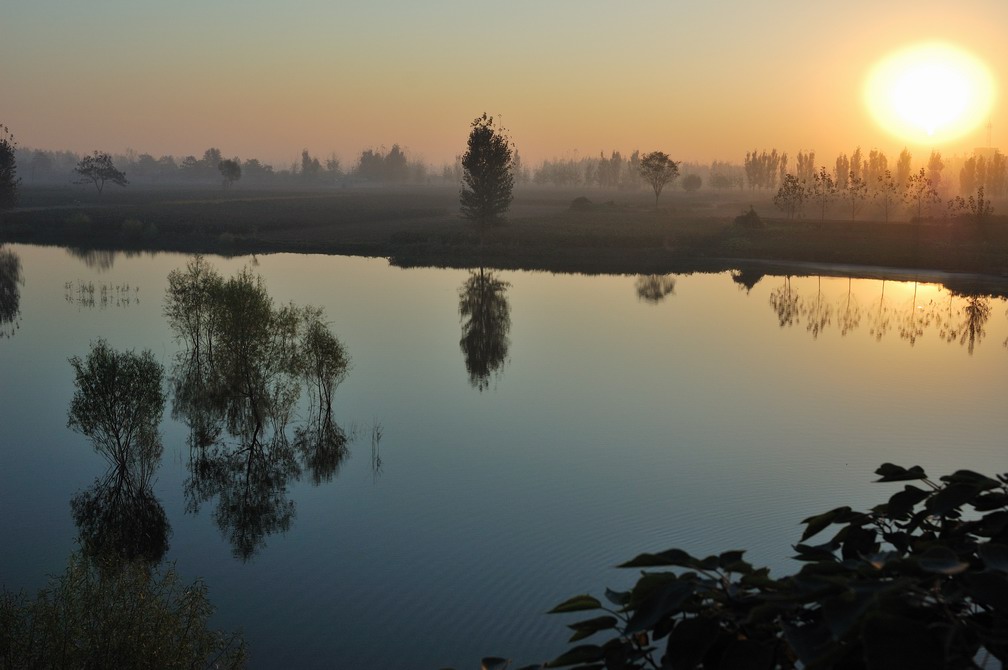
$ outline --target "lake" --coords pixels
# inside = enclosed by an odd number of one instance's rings
[[[352,368],[333,396],[333,416],[347,442],[327,466],[298,453],[269,478],[201,488],[188,424],[167,381],[168,402],[160,428],[164,451],[150,481],[171,528],[164,557],[186,578],[206,581],[217,628],[244,631],[252,667],[477,667],[481,656],[500,654],[521,664],[547,660],[566,649],[566,620],[543,612],[572,595],[630,586],[637,574],[612,567],[640,552],[679,547],[699,555],[744,547],[751,562],[770,565],[776,574],[797,569],[790,557],[804,517],[845,504],[864,509],[884,500],[901,485],[872,483],[874,469],[883,462],[922,466],[933,477],[966,467],[990,474],[1003,473],[1008,391],[1008,307],[1002,298],[959,294],[937,283],[722,273],[640,277],[563,275],[513,271],[395,268],[382,259],[278,254],[206,260],[226,278],[247,267],[261,276],[275,304],[318,305],[351,356]],[[68,358],[83,357],[100,337],[115,349],[150,350],[171,377],[181,347],[163,313],[168,273],[190,261],[180,253],[133,256],[8,244],[0,252],[0,523],[0,570],[5,588],[34,590],[62,571],[79,538],[70,503],[105,473],[106,462],[85,436],[67,427],[75,377]],[[302,393],[284,430],[292,439],[314,411]],[[234,501],[252,490],[261,504],[243,507]]]

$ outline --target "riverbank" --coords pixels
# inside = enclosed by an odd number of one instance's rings
[[[772,263],[894,268],[1008,277],[1008,217],[994,216],[983,225],[965,221],[936,220],[919,222],[836,219],[791,221],[778,218],[766,192],[667,192],[656,211],[650,194],[520,188],[505,224],[482,229],[458,216],[457,189],[444,187],[334,189],[326,191],[223,191],[195,188],[132,188],[99,195],[75,188],[22,188],[21,208],[5,213],[0,224],[0,241],[99,249],[194,252],[226,254],[286,252],[319,253],[386,257],[400,266],[488,267],[566,272],[644,274],[688,271],[719,265],[734,267]],[[762,228],[736,226],[733,219],[751,206],[764,218]],[[586,193],[595,203],[572,209],[573,199]]]

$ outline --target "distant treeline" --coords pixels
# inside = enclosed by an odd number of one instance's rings
[[[324,160],[312,155],[307,149],[302,150],[300,159],[279,169],[256,158],[230,158],[240,166],[240,182],[258,185],[336,185],[353,182],[402,183],[428,183],[440,175],[421,159],[411,157],[396,143],[388,151],[384,147],[364,149],[351,165],[345,166],[334,153]],[[221,162],[227,160],[219,148],[211,147],[204,152],[201,158],[191,155],[182,158],[166,155],[156,158],[152,155],[131,150],[112,156],[115,167],[126,172],[130,183],[152,184],[163,183],[220,184],[222,180]],[[75,182],[78,178],[75,168],[83,156],[69,151],[50,151],[19,148],[16,153],[19,176],[28,184],[62,183]]]
[[[852,179],[862,180],[871,188],[885,178],[887,170],[899,185],[922,167],[937,191],[945,197],[974,194],[981,185],[989,198],[1008,196],[1008,158],[996,149],[977,149],[970,155],[944,156],[933,150],[924,162],[915,166],[913,157],[905,147],[893,162],[877,148],[864,153],[858,146],[852,153],[818,161],[815,151],[800,151],[792,157],[776,149],[748,151],[740,164],[717,160],[708,164],[684,161],[679,164],[679,178],[675,185],[688,189],[778,191],[789,174],[802,183],[812,183],[817,173],[825,169],[840,190]],[[363,184],[459,184],[462,177],[461,155],[438,169],[394,143],[390,150],[384,147],[363,149],[351,163],[345,165],[334,153],[323,159],[304,149],[299,159],[279,168],[254,158],[230,158],[240,166],[240,183],[262,186],[333,186]],[[536,166],[527,166],[516,149],[512,169],[516,184],[634,191],[646,186],[639,173],[641,153],[638,149],[626,155],[617,150],[597,155],[546,159]],[[211,146],[200,158],[190,155],[180,158],[169,155],[159,157],[130,150],[112,157],[117,168],[126,172],[131,184],[186,183],[221,184],[220,163],[226,159],[220,149]],[[25,184],[49,184],[75,182],[79,176],[73,171],[83,156],[69,151],[49,151],[20,148],[16,150],[18,174]]]

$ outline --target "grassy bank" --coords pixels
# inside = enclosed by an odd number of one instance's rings
[[[233,254],[288,251],[383,256],[400,265],[474,266],[584,272],[652,273],[680,271],[713,263],[734,267],[745,261],[771,261],[889,267],[1008,276],[1008,217],[994,216],[982,225],[965,221],[934,220],[921,222],[860,220],[790,221],[776,217],[767,193],[667,192],[656,211],[649,193],[586,193],[595,203],[575,210],[570,203],[585,191],[519,189],[506,224],[484,230],[458,217],[457,189],[447,187],[385,189],[363,188],[324,191],[256,191],[165,188],[129,189],[99,195],[75,188],[23,188],[20,208],[5,213],[0,224],[0,241],[61,245],[100,249],[134,249]],[[732,223],[751,204],[762,217],[765,226],[747,230]]]

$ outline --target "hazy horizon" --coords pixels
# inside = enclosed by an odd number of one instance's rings
[[[456,2],[367,6],[362,3],[331,5],[310,0],[284,5],[220,3],[213,6],[187,2],[163,5],[112,0],[95,5],[64,6],[55,2],[17,2],[5,12],[0,58],[13,65],[0,72],[0,87],[8,93],[0,107],[0,122],[10,127],[22,147],[89,153],[94,150],[200,156],[207,147],[219,147],[225,156],[254,157],[281,168],[297,160],[303,147],[315,155],[352,160],[364,148],[399,144],[415,157],[437,166],[463,151],[470,121],[484,111],[501,117],[527,165],[549,158],[660,149],[684,161],[740,160],[751,149],[812,150],[825,157],[876,146],[892,156],[906,145],[916,156],[933,148],[950,155],[988,144],[984,124],[952,141],[912,142],[883,131],[866,110],[863,89],[870,68],[895,49],[929,40],[956,44],[987,65],[995,82],[1003,80],[1008,51],[997,28],[1008,23],[1008,5],[967,1],[954,9],[900,2],[884,6],[775,3],[680,7],[650,1],[618,10],[604,3],[582,3],[574,7],[520,3],[498,11]],[[992,146],[1008,145],[1008,119],[994,89]]]

